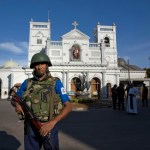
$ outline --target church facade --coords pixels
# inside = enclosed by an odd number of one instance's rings
[[[32,56],[36,53],[41,52],[46,53],[49,57],[52,63],[52,67],[49,68],[52,76],[57,77],[61,80],[65,87],[68,94],[73,93],[73,94],[81,91],[84,92],[88,92],[90,97],[104,98],[109,96],[109,88],[115,84],[119,85],[120,80],[128,81],[129,77],[129,70],[125,70],[118,66],[117,50],[116,31],[116,27],[115,23],[110,26],[102,25],[98,23],[96,26],[94,33],[94,41],[92,44],[90,41],[90,37],[81,31],[77,27],[78,23],[75,21],[73,24],[73,29],[67,33],[61,36],[61,41],[53,41],[51,38],[51,26],[50,21],[46,22],[34,22],[32,19],[30,22],[29,44],[28,53],[28,67],[21,67],[1,68],[0,71],[1,94],[1,98],[7,98],[9,89],[16,83],[21,82],[27,78],[32,77],[32,70],[29,68]],[[141,70],[130,71],[130,79],[144,79],[145,75],[145,71]],[[84,88],[81,87],[83,82],[84,80]]]

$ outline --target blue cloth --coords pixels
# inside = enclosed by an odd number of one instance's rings
[[[58,125],[56,124],[54,128],[51,131],[51,133],[45,137],[40,136],[36,129],[31,125],[28,127],[29,132],[27,133],[25,133],[24,137],[25,145],[24,143],[25,149],[26,150],[41,150],[42,145],[44,148],[44,150],[59,150],[59,146],[58,131]]]
[[[67,94],[66,93],[66,92],[62,83],[60,80],[56,80],[55,88],[55,92],[60,95],[60,96],[62,103],[64,103],[70,100]],[[25,80],[22,84],[20,88],[18,89],[17,94],[21,99],[23,92],[27,90],[27,80]]]

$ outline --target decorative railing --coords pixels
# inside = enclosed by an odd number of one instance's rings
[[[97,43],[90,43],[89,46],[90,47],[94,48],[95,47],[99,47],[99,44]]]
[[[62,46],[62,42],[58,41],[51,41],[50,44],[50,46]]]

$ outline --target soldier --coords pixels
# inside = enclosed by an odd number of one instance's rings
[[[17,95],[25,101],[31,109],[34,114],[39,121],[41,122],[42,126],[39,131],[35,129],[34,125],[31,122],[29,118],[25,117],[24,126],[25,124],[24,136],[24,140],[25,150],[40,150],[42,147],[46,150],[58,150],[59,148],[58,135],[58,122],[60,121],[69,114],[72,110],[72,106],[69,97],[68,97],[61,81],[51,76],[49,70],[48,66],[52,66],[51,62],[49,58],[46,54],[41,53],[37,53],[32,57],[31,61],[30,68],[33,69],[33,78],[26,79],[22,84],[18,90]],[[54,110],[51,115],[51,110],[53,106],[51,108],[52,101],[56,101],[53,103],[55,108],[57,104],[56,99],[58,98],[58,94],[61,101],[64,106],[58,115],[55,110],[54,108]],[[19,113],[23,112],[22,108],[18,103],[15,108],[16,112]],[[48,141],[46,140],[45,136],[49,136]]]

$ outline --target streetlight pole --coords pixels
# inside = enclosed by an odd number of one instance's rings
[[[130,72],[129,63],[129,59],[127,60],[128,64],[128,78],[130,84]]]

